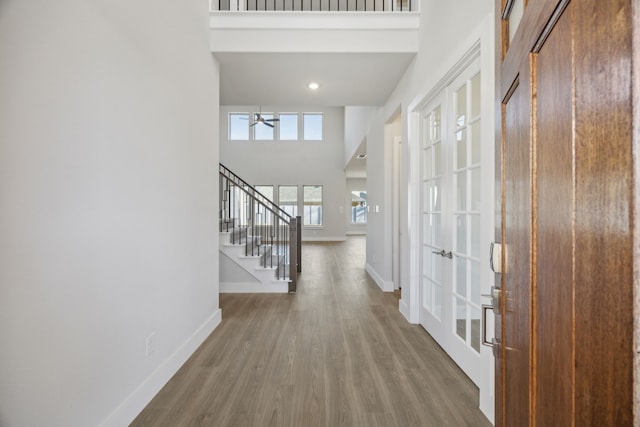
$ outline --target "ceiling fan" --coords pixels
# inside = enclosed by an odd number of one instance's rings
[[[276,122],[280,120],[277,118],[265,119],[261,114],[261,109],[260,107],[260,112],[254,113],[254,122],[249,125],[250,127],[254,126],[259,123],[261,123],[269,127],[274,128],[274,126],[272,122]]]

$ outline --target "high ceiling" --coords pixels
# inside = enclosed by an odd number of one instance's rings
[[[220,101],[222,105],[254,105],[303,106],[307,108],[334,106],[379,106],[384,105],[414,57],[415,53],[244,53],[214,53],[220,64]],[[366,154],[366,143],[363,142],[345,169],[348,178],[366,178],[366,160],[356,158],[360,154]],[[308,88],[309,82],[316,82],[321,86],[314,92]]]
[[[261,105],[312,106],[375,106],[384,104],[414,57],[415,53],[214,53],[215,57],[219,60],[221,69],[220,88],[222,105]],[[312,81],[319,83],[320,87],[317,91],[312,91],[306,86]]]

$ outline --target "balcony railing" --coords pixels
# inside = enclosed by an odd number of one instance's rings
[[[409,12],[416,11],[418,0],[210,0],[210,11],[269,11],[276,12],[280,11],[285,12],[289,11],[302,12]]]

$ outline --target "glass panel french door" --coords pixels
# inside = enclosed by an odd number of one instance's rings
[[[493,173],[488,177],[483,167],[483,159],[493,155],[493,144],[482,144],[482,93],[479,61],[476,60],[427,105],[422,114],[422,269],[420,323],[474,382],[479,385],[486,362],[481,356],[486,357],[487,349],[481,348],[481,294],[488,292],[490,273],[488,263],[480,261],[488,258],[489,234],[482,230],[493,230],[493,192],[483,193],[483,189],[493,185]]]
[[[423,221],[424,225],[423,246],[423,266],[421,311],[424,310],[430,316],[420,316],[426,319],[428,317],[438,321],[442,318],[442,280],[443,260],[439,254],[442,250],[442,208],[443,204],[442,181],[443,164],[441,160],[442,156],[442,109],[440,104],[436,102],[432,109],[423,116],[423,132],[425,136],[423,146],[423,183]]]
[[[465,344],[476,352],[480,353],[481,301],[480,263],[481,235],[481,149],[480,80],[480,73],[469,79],[464,79],[456,89],[453,97],[455,114],[453,175],[455,190],[454,208],[455,238],[453,244],[454,274],[455,285],[452,290],[455,315],[454,332]]]

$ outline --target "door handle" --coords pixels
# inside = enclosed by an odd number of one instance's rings
[[[443,249],[440,251],[432,251],[432,253],[442,256],[446,258],[452,259],[453,255],[451,251],[447,252]]]
[[[491,342],[486,339],[486,328],[487,320],[486,322],[487,317],[486,314],[488,309],[493,309],[493,305],[483,304],[482,305],[482,344],[489,347],[494,347],[495,343],[495,338],[493,338]]]
[[[500,315],[500,307],[502,292],[500,288],[492,286],[489,294],[482,294],[483,297],[491,298],[491,304],[487,306],[492,309],[496,315]]]
[[[502,273],[502,257],[503,247],[501,243],[492,242],[490,245],[490,257],[489,261],[490,265],[490,269],[495,273]],[[506,251],[505,256],[506,258]]]
[[[490,294],[484,294],[481,296],[487,297],[491,299],[491,304],[482,304],[481,308],[482,310],[482,344],[486,346],[494,348],[494,357],[498,346],[499,346],[499,342],[496,338],[492,338],[490,342],[487,339],[487,330],[486,332],[487,324],[487,312],[489,309],[493,310],[495,315],[500,314],[500,306],[502,293],[501,289],[493,286],[491,288]]]

